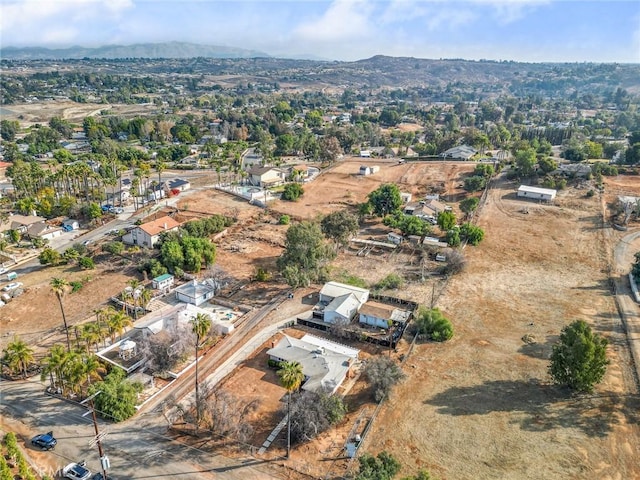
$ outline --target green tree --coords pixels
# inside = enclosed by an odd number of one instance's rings
[[[78,260],[78,264],[84,269],[94,269],[95,267],[95,262],[89,257],[80,257]]]
[[[427,309],[423,307],[420,307],[415,318],[415,323],[419,334],[422,334],[435,341],[442,342],[451,339],[454,333],[452,324],[442,313],[438,308]]]
[[[330,213],[321,220],[321,229],[325,236],[333,240],[337,245],[344,246],[348,243],[349,239],[358,232],[359,224],[357,217],[346,210],[341,210]]]
[[[368,201],[371,205],[373,211],[377,216],[384,217],[389,214],[394,213],[400,209],[402,202],[400,191],[397,185],[393,184],[384,184],[372,192],[368,196]]]
[[[14,229],[10,229],[8,232],[9,237],[12,243],[16,245],[18,245],[21,239],[21,234],[19,230]]]
[[[599,383],[604,377],[609,362],[606,357],[607,340],[599,334],[595,334],[586,322],[582,320],[577,320],[562,329],[559,341],[553,347],[550,359],[549,372],[555,383],[567,386],[579,392],[591,392],[595,384]]]
[[[38,257],[39,261],[41,265],[58,265],[62,258],[61,254],[57,251],[47,247],[42,251]]]
[[[367,453],[364,454],[358,459],[359,463],[359,470],[355,477],[355,480],[391,480],[401,470],[401,464],[390,454],[385,451],[381,452],[375,457]]]
[[[552,172],[556,170],[558,166],[557,162],[550,157],[543,157],[538,160],[538,168],[543,174],[547,174]]]
[[[0,120],[0,135],[2,139],[8,142],[14,142],[16,134],[19,130],[20,125],[18,121],[4,120]]]
[[[468,216],[474,212],[478,208],[479,202],[479,198],[475,197],[468,197],[460,202],[460,210]]]
[[[199,387],[199,364],[198,360],[200,347],[202,342],[207,336],[211,328],[212,322],[211,317],[207,314],[199,313],[190,321],[192,333],[195,335],[195,385],[196,407],[196,435],[197,433],[201,418],[201,403]]]
[[[326,243],[320,227],[317,223],[308,222],[304,221],[290,226],[287,231],[285,242],[285,250],[277,262],[278,268],[286,279],[288,284],[294,287],[308,285],[313,281],[318,280],[326,274],[325,267],[327,262],[335,257],[335,251]]]
[[[13,341],[9,343],[3,352],[2,363],[8,365],[9,369],[14,373],[21,373],[24,379],[26,379],[29,364],[33,362],[33,349],[17,336],[14,336]]]
[[[481,190],[485,188],[487,183],[486,177],[478,175],[475,175],[465,178],[463,188],[469,192],[473,192]]]
[[[59,278],[55,277],[51,279],[50,284],[52,290],[55,294],[59,304],[63,320],[64,327],[66,336],[67,346],[67,351],[71,352],[69,331],[64,308],[63,302],[63,298],[70,284],[66,280]]]
[[[287,459],[290,455],[291,437],[291,394],[299,389],[305,378],[302,370],[302,366],[299,362],[293,361],[291,362],[281,362],[277,374],[280,379],[281,385],[288,391],[288,406],[287,421],[288,428],[287,435]]]
[[[296,201],[304,194],[304,190],[302,186],[297,183],[289,183],[285,185],[281,195],[282,200],[292,201]]]
[[[92,395],[100,392],[94,399],[95,410],[106,418],[119,422],[128,419],[136,413],[136,406],[138,399],[138,395],[143,389],[142,383],[127,381],[125,370],[116,367],[107,375],[103,381],[97,382],[91,385],[88,390],[88,394]]]
[[[515,166],[518,177],[528,177],[533,175],[536,162],[536,151],[532,148],[527,148],[522,150],[518,150],[515,155]]]
[[[443,211],[438,213],[437,219],[437,223],[439,227],[440,227],[442,231],[447,231],[453,228],[456,224],[456,218],[455,214],[451,211]]]
[[[473,246],[477,246],[484,238],[485,233],[483,229],[468,222],[463,224],[460,228],[460,237],[465,240]]]

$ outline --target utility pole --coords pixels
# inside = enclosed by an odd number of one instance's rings
[[[103,480],[108,480],[107,471],[110,467],[110,463],[108,457],[104,453],[101,441],[101,439],[105,434],[103,431],[102,435],[99,431],[97,419],[94,404],[94,398],[103,392],[102,391],[98,391],[83,401],[82,404],[89,403],[90,412],[91,412],[95,435],[94,440],[90,444],[91,447],[94,442],[97,445],[102,472]]]

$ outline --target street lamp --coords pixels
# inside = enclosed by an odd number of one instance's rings
[[[110,467],[110,463],[108,457],[104,453],[102,446],[101,440],[106,434],[106,432],[100,433],[98,428],[98,424],[93,401],[95,397],[102,393],[102,391],[98,391],[81,402],[80,403],[84,405],[88,402],[92,417],[95,434],[94,440],[90,441],[90,447],[95,443],[98,448],[99,455],[103,478],[103,480],[107,480],[107,471]]]

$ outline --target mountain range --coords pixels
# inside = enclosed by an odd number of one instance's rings
[[[2,47],[1,55],[3,59],[14,60],[28,60],[43,59],[47,60],[62,59],[76,59],[89,58],[93,59],[140,58],[247,58],[270,57],[270,55],[259,51],[225,46],[204,45],[182,42],[166,42],[162,43],[144,43],[128,45],[107,45],[99,47],[91,47],[73,46],[68,48],[52,49],[41,47]]]

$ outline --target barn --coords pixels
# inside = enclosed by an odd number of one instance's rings
[[[523,198],[527,198],[536,200],[551,201],[555,199],[557,192],[555,189],[550,189],[531,186],[521,185],[518,189],[517,196]]]

